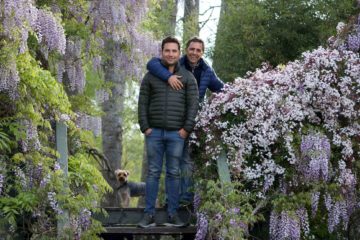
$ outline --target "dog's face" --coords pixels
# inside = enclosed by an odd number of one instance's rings
[[[118,181],[121,183],[127,182],[127,178],[129,175],[129,171],[125,170],[117,169],[116,171],[115,169],[115,174]]]

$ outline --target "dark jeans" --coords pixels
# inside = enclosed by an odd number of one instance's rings
[[[146,191],[145,204],[146,202],[145,212],[154,215],[155,213],[155,204],[158,193],[159,185],[159,181],[162,170],[164,155],[166,156],[166,177],[165,181],[166,193],[168,197],[168,208],[167,210],[169,215],[173,215],[177,210],[179,206],[180,171],[180,163],[183,153],[185,139],[181,138],[178,131],[170,131],[162,129],[153,128],[149,136],[146,136],[146,142],[148,161],[148,169],[146,183]]]
[[[190,150],[188,145],[189,143],[188,138],[185,142],[185,143],[183,151],[183,155],[180,161],[181,174],[180,193],[180,202],[192,203],[194,194],[190,190],[193,186],[193,181],[192,177],[194,169],[194,164],[190,156]]]

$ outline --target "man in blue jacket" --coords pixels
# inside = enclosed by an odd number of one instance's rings
[[[186,43],[186,55],[182,56],[179,62],[183,66],[195,76],[197,82],[199,93],[199,101],[201,102],[204,100],[206,91],[208,89],[213,92],[219,92],[223,88],[224,84],[217,76],[213,69],[206,63],[202,57],[204,53],[204,48],[205,48],[203,40],[197,37],[193,37]],[[187,205],[193,202],[193,193],[189,190],[193,184],[192,180],[193,164],[189,154],[188,141],[184,145],[183,157],[180,162],[181,172],[181,176],[180,203],[183,205]],[[179,79],[179,76],[172,73],[162,64],[160,58],[153,58],[147,63],[147,68],[150,73],[158,77],[169,84],[174,90],[179,90],[183,88],[183,85]]]

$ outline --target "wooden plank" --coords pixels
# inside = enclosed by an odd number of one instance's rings
[[[131,225],[136,226],[139,221],[141,220],[144,214],[144,208],[117,208],[114,207],[110,208],[104,208],[108,215],[101,213],[95,213],[94,218],[102,222],[103,226],[127,226]],[[190,209],[184,208],[180,208],[178,211],[179,216],[183,221],[192,223],[196,223],[196,218],[194,213]],[[157,208],[155,216],[155,222],[160,225],[167,221],[167,214],[166,209],[162,208]]]
[[[220,180],[223,183],[230,183],[231,181],[229,168],[227,162],[227,158],[226,153],[223,149],[217,159],[217,168]]]
[[[145,228],[141,228],[134,226],[120,226],[118,227],[115,226],[111,227],[106,227],[106,233],[103,233],[103,235],[116,233],[117,234],[123,234],[144,235],[170,235],[175,234],[173,235],[188,234],[195,234],[196,232],[196,226],[190,226],[182,228],[170,227],[164,226],[160,226]]]

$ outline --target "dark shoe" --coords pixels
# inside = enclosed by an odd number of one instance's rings
[[[177,213],[176,213],[173,215],[168,217],[168,221],[165,223],[164,224],[165,226],[174,227],[185,227],[187,224],[182,221]]]
[[[137,226],[143,228],[153,227],[156,226],[155,219],[154,221],[154,216],[147,213],[145,213],[143,218],[142,219],[138,224]]]

